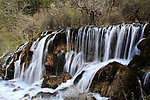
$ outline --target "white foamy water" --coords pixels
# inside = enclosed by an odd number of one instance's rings
[[[88,93],[87,88],[88,87],[89,89],[89,84],[86,84],[93,79],[89,77],[88,80],[86,78],[91,75],[88,74],[90,70],[94,68],[96,70],[92,70],[96,73],[96,72],[99,68],[103,67],[109,63],[114,61],[108,61],[110,62],[96,63],[92,63],[88,65],[81,71],[78,74],[84,70],[87,72],[83,74],[85,75],[83,76],[88,75],[87,77],[82,77],[82,78],[78,83],[76,87],[76,85],[74,86],[74,82],[75,78],[79,75],[75,75],[72,79],[69,80],[65,83],[60,84],[56,89],[46,88],[41,88],[41,86],[42,80],[39,81],[32,84],[29,84],[24,81],[20,80],[19,78],[7,81],[1,80],[0,81],[0,99],[3,100],[13,100],[28,99],[32,99],[37,93],[41,92],[56,93],[58,94],[55,96],[49,96],[50,100],[65,100],[65,98],[78,98],[79,96],[83,98],[83,100],[87,98],[90,98],[90,96],[95,96],[93,97],[97,98],[101,100],[105,100],[108,99],[97,94],[93,94]],[[36,100],[42,99],[43,100],[47,99],[47,97],[43,98],[41,97],[37,97],[39,98],[33,98]],[[67,90],[62,90],[65,89]],[[73,85],[74,87],[72,87]],[[93,75],[93,72],[92,73]],[[8,95],[10,96],[7,96]]]
[[[31,99],[32,96],[37,95],[35,94],[42,90],[40,87],[40,81],[39,83],[35,85],[36,84],[30,85],[23,81],[15,79],[16,80],[5,81],[1,80],[0,83],[0,100],[16,100],[27,99]]]

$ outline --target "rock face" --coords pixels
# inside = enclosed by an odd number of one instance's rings
[[[66,44],[62,44],[64,45],[62,47],[64,48],[59,47],[61,48],[57,49],[58,51],[57,53],[55,48],[53,52],[56,52],[54,53],[48,53],[46,59],[45,65],[47,73],[46,71],[46,73],[50,75],[60,75],[63,71],[63,67],[65,63],[65,53],[64,49],[67,49]]]
[[[145,29],[144,32],[145,36],[148,37],[146,36],[150,35],[150,24],[147,24]]]
[[[72,77],[68,72],[64,72],[66,73],[62,73],[60,76],[56,77],[50,76],[45,76],[42,84],[42,88],[53,88],[53,89],[57,88],[58,85],[67,81],[67,80],[72,78]]]
[[[65,54],[67,50],[66,36],[65,31],[61,31],[54,39],[52,44],[50,46],[49,44],[48,51],[46,57],[47,58],[42,58],[46,60],[43,63],[45,64],[46,72],[47,75],[56,75],[56,76],[61,74],[63,71],[63,67],[65,63]],[[39,42],[40,41],[43,37],[45,37],[40,34],[39,33],[36,37],[29,41],[25,47],[21,50],[14,53],[14,55],[10,56],[10,57],[6,62],[6,64],[3,69],[0,65],[0,74],[3,78],[6,72],[6,68],[9,63],[10,63],[10,65],[7,69],[7,79],[13,79],[14,77],[14,62],[18,60],[20,56],[21,53],[20,71],[21,71],[24,64],[24,69],[25,71],[28,67],[32,59],[32,56],[34,52],[30,50],[31,46],[35,43],[33,42],[39,43],[37,42],[36,42],[39,38]],[[53,35],[51,35],[46,41],[46,42],[50,39],[51,39]],[[47,34],[51,34],[53,32],[49,31],[48,30]],[[23,45],[23,44],[19,46],[17,50]],[[12,63],[11,61],[12,59]]]
[[[114,62],[107,65],[103,68],[98,71],[95,76],[92,82],[91,87],[91,91],[96,93],[100,93],[102,96],[107,97],[111,97],[112,100],[138,100],[140,95],[140,90],[138,81],[135,74],[131,71],[128,67],[124,66],[123,65],[116,62]]]
[[[4,78],[4,73],[3,75],[4,71],[3,73],[4,69],[2,67],[1,63],[0,65],[0,77]]]
[[[31,47],[33,40],[32,42],[30,41],[24,49],[23,48],[21,59],[21,66],[25,61],[25,69],[27,69],[29,65],[31,60],[32,60],[32,56],[33,52],[31,50],[30,52],[30,47]]]
[[[14,65],[12,64],[8,67],[7,72],[7,76],[4,78],[7,79],[13,79],[14,77]],[[6,69],[3,71],[4,73],[5,76],[6,74]]]
[[[145,73],[150,72],[150,44],[149,46],[150,40],[150,34],[149,36],[140,42],[137,47],[139,47],[137,48],[141,51],[141,55],[138,55],[134,56],[134,57],[130,62],[128,65],[128,67],[132,68],[136,73],[137,75],[140,79],[142,83],[144,92],[148,95],[150,94],[150,89],[149,91],[150,86],[148,81],[148,84],[144,85],[143,82],[144,79],[143,78],[145,77]],[[148,80],[150,81],[149,78]]]
[[[150,44],[149,46],[150,40],[150,35],[148,36],[146,36],[148,37],[144,39],[138,44],[137,48],[138,46],[138,50],[139,48],[143,54],[150,54]]]
[[[61,74],[63,71],[63,67],[65,63],[65,54],[67,50],[66,35],[64,32],[61,32],[58,36],[57,34],[53,41],[52,45],[49,46],[47,55],[45,64],[46,70],[47,75],[56,75],[56,76]]]

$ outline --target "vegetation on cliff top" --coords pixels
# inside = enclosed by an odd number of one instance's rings
[[[1,45],[0,55],[8,50],[9,51],[13,50],[17,46],[21,43],[29,39],[30,39],[38,33],[44,30],[55,30],[59,28],[68,27],[73,27],[92,24],[96,25],[109,24],[116,24],[124,22],[132,23],[133,22],[149,22],[150,20],[150,10],[149,12],[150,6],[150,0],[0,0],[0,30],[1,34],[0,39],[0,47]],[[7,37],[8,34],[8,39]]]

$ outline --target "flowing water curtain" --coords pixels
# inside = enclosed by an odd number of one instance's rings
[[[23,64],[21,67],[21,60],[22,52],[19,56],[19,59],[16,61],[14,63],[15,70],[14,71],[14,79],[18,78],[19,79],[23,80],[30,84],[40,80],[42,78],[42,74],[44,74],[45,73],[44,68],[44,67],[43,63],[45,62],[47,53],[48,51],[48,46],[51,45],[57,33],[58,32],[52,32],[51,34],[47,34],[48,31],[44,32],[40,35],[44,38],[37,38],[32,44],[29,50],[33,52],[32,59],[33,60],[29,61],[30,63],[26,70],[24,70],[24,68],[26,64],[26,62],[23,62]],[[28,42],[23,45],[24,46],[19,47],[19,48],[16,52],[20,51],[25,48],[25,47],[28,43]],[[8,66],[7,69],[13,61],[13,58],[9,65],[6,66]],[[6,73],[5,78],[7,75],[7,71],[6,69]],[[47,42],[47,40],[49,37],[50,39]]]
[[[63,42],[66,43],[67,47],[65,54],[66,63],[64,66],[64,72],[68,72],[72,75],[72,79],[69,80],[65,83],[60,84],[56,89],[52,89],[50,88],[51,93],[58,93],[62,91],[60,90],[64,90],[63,92],[69,88],[70,87],[72,87],[77,89],[81,91],[78,93],[89,93],[89,90],[94,77],[98,70],[102,68],[111,62],[116,61],[121,63],[127,65],[128,63],[132,58],[135,54],[139,54],[139,49],[138,51],[136,47],[139,42],[143,38],[146,25],[136,24],[121,24],[123,25],[103,26],[87,26],[75,29],[69,28],[66,29],[66,36],[67,42]],[[61,32],[55,32],[51,34],[50,33],[46,31],[42,33],[40,37],[35,40],[31,42],[31,47],[27,48],[30,49],[28,50],[33,52],[32,59],[30,62],[29,66],[26,66],[26,62],[22,59],[23,53],[19,53],[17,56],[17,60],[14,56],[17,51],[22,51],[25,46],[26,48],[26,45],[24,45],[20,46],[16,52],[11,54],[5,64],[4,63],[6,70],[5,78],[9,72],[7,74],[7,69],[9,70],[9,66],[13,64],[15,68],[14,72],[14,76],[15,80],[11,81],[14,83],[16,80],[18,83],[18,78],[22,80],[26,83],[30,83],[27,85],[33,86],[35,87],[33,83],[38,81],[41,80],[42,76],[45,72],[43,71],[44,65],[46,59],[47,53],[54,52],[49,49],[51,44],[53,44],[55,39],[59,41],[59,37],[58,39],[57,36],[62,35]],[[17,92],[19,92],[23,91],[25,95],[30,93],[33,92],[35,93],[36,89],[34,88],[30,88],[32,89],[27,88],[27,90],[25,89],[21,89]],[[145,75],[144,85],[145,85],[149,83],[149,78],[150,74],[149,73]],[[18,91],[13,91],[13,95],[18,93],[16,92]],[[39,83],[37,87],[40,88],[41,83]],[[18,84],[17,82],[17,87],[14,89],[18,89]],[[23,97],[19,96],[21,97],[19,98],[25,98]]]
[[[143,32],[141,32],[141,31],[143,27],[142,25],[140,26],[121,24],[123,25],[118,25],[102,27],[99,28],[99,27],[90,26],[82,27],[79,29],[77,34],[75,38],[76,39],[75,42],[75,52],[79,53],[79,52],[83,53],[82,58],[83,60],[88,61],[97,61],[95,60],[103,61],[107,61],[110,59],[124,59],[122,58],[130,60],[132,58],[136,51],[135,50],[137,42],[138,41],[143,38]],[[68,51],[69,49],[69,44],[73,44],[72,43],[68,41],[73,41],[70,35],[72,35],[72,33],[68,33],[71,31],[68,31],[67,38],[67,43]],[[71,51],[74,51],[73,49],[69,51]]]
[[[52,32],[52,33],[47,35],[47,31],[45,34],[42,35],[45,35],[38,43],[36,47],[36,49],[35,47],[33,53],[34,51],[34,53],[32,57],[32,60],[29,66],[25,71],[25,75],[24,73],[25,78],[22,80],[24,80],[31,84],[32,83],[33,83],[40,80],[41,78],[42,80],[42,76],[45,72],[45,69],[44,64],[45,60],[44,62],[43,59],[46,60],[45,57],[46,59],[46,55],[48,51],[48,46],[52,44],[54,39],[57,34],[57,32]],[[46,42],[48,38],[49,37],[51,36],[52,34],[52,36],[48,42]],[[34,47],[33,45],[35,44],[31,45]]]
[[[41,79],[42,72],[43,68],[42,70],[43,66],[42,68],[43,64],[42,63],[44,48],[45,42],[49,35],[46,36],[40,40],[39,39],[39,38],[34,42],[33,43],[30,49],[30,50],[34,52],[32,56],[32,58],[31,62],[28,67],[25,71],[23,75],[21,74],[20,73],[20,68],[21,64],[20,66],[21,60],[21,55],[23,54],[20,54],[19,61],[18,59],[15,63],[15,71],[14,78],[23,78],[20,80],[23,80],[27,82],[28,83],[32,83]],[[23,66],[22,71],[24,68],[24,63]]]
[[[125,61],[129,62],[135,54],[139,54],[136,52],[139,52],[136,47],[138,42],[139,41],[143,38],[144,32],[146,25],[124,24],[120,25],[108,26],[97,27],[91,26],[81,27],[78,31],[77,35],[74,35],[75,41],[75,49],[69,49],[69,47],[68,46],[68,51],[66,55],[66,64],[64,67],[65,71],[69,72],[74,76],[80,75],[83,72],[82,76],[77,85],[77,87],[81,89],[83,91],[88,91],[89,88],[92,80],[97,71],[108,63],[110,60],[115,61]],[[68,31],[67,36],[67,44],[71,44],[72,38],[73,33],[69,33],[72,31]]]
[[[136,46],[139,40],[143,37],[144,33],[144,28],[147,26],[145,25],[121,24],[123,25],[103,26],[97,26],[99,27],[91,26],[85,26],[75,30],[67,27],[66,31],[67,37],[66,35],[67,43],[67,52],[65,57],[66,61],[66,63],[64,67],[64,71],[70,72],[71,75],[74,76],[86,69],[83,69],[90,66],[88,65],[92,63],[95,64],[92,62],[103,62],[107,61],[111,59],[120,59],[129,60],[136,54],[137,50]],[[25,72],[24,74],[18,72],[20,69],[19,65],[21,56],[20,58],[19,56],[19,60],[15,62],[15,76],[13,77],[17,78],[19,76],[24,76],[24,80],[25,80],[30,83],[34,82],[41,79],[43,67],[43,61],[46,57],[47,52],[48,50],[48,46],[52,44],[51,40],[47,41],[47,38],[50,36],[46,30],[45,32],[44,32],[40,35],[44,38],[40,39],[38,38],[32,45],[30,49],[30,50],[34,52],[32,58],[32,60]],[[55,32],[57,33],[53,33],[53,37],[51,37],[52,42],[55,38],[56,34],[61,32]],[[26,47],[24,45],[22,48]],[[7,69],[9,67],[9,63],[8,65]],[[22,50],[21,47],[20,50]],[[11,61],[10,64],[12,63]],[[44,58],[43,57],[44,54]]]

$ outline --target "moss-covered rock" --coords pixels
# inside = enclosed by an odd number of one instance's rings
[[[61,75],[57,77],[51,76],[45,76],[42,84],[42,88],[46,88],[46,87],[55,89],[55,87],[56,89],[58,85],[67,81],[67,80],[72,78],[72,77],[67,71],[66,73],[62,73]]]
[[[148,37],[144,39],[139,43],[137,47],[138,47],[138,50],[139,48],[144,55],[145,55],[149,54],[150,56],[150,44],[149,46],[150,40],[150,34]]]
[[[46,73],[50,75],[60,75],[63,71],[63,67],[65,63],[65,54],[67,51],[67,46],[65,33],[59,33],[61,34],[57,35],[56,36],[54,39],[53,44],[50,45],[48,49],[48,52],[46,58],[45,65],[46,69]]]
[[[0,77],[4,78],[4,67],[3,69],[1,63],[0,65]]]
[[[150,56],[146,55],[148,56],[140,55],[135,55],[128,65],[128,67],[132,68],[135,72],[140,71],[145,72],[150,71],[149,68],[150,70],[149,65],[150,67]]]
[[[99,93],[103,96],[107,97],[111,97],[111,99],[116,100],[130,100],[135,99],[133,100],[138,100],[140,96],[140,90],[138,80],[135,74],[127,67],[123,65],[116,62],[112,62],[114,63],[110,63],[103,68],[98,71],[95,76],[92,82],[91,87],[91,91],[94,92]]]
[[[145,79],[145,74],[148,72],[150,72],[150,44],[149,46],[150,42],[150,38],[149,31],[150,25],[148,24],[145,30],[145,32],[147,32],[147,34],[145,33],[147,35],[149,35],[139,43],[137,47],[139,47],[137,48],[141,51],[141,55],[137,55],[133,57],[133,58],[128,65],[128,67],[132,68],[137,75],[141,81],[143,87],[144,93],[145,95],[145,92],[147,96],[148,95],[150,94],[150,89],[149,91],[150,85],[149,86],[150,82],[146,83],[148,84],[143,84]],[[147,80],[148,81],[150,81],[149,77]]]
[[[147,24],[145,28],[144,33],[144,34],[146,38],[149,34],[150,36],[150,24]]]

